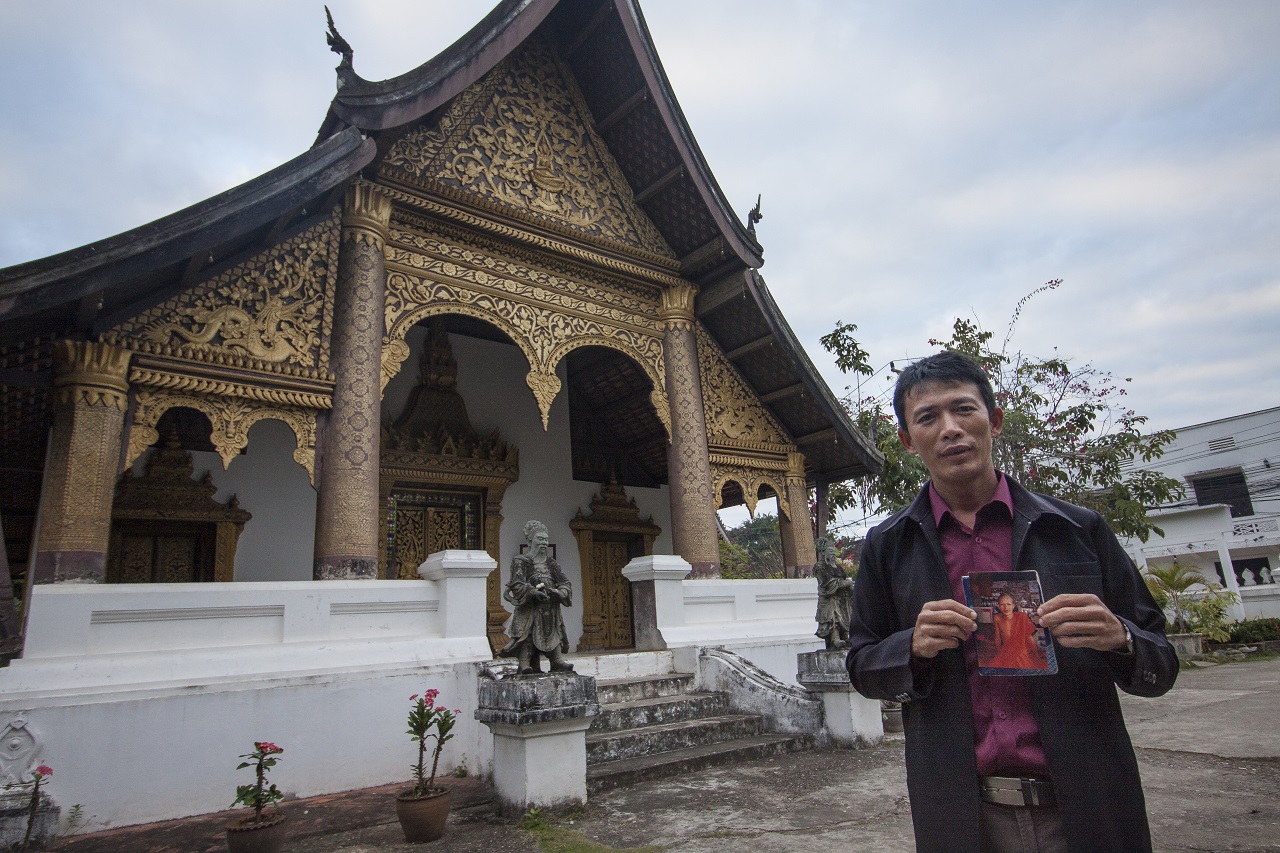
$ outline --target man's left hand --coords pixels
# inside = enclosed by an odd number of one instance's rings
[[[1126,646],[1126,632],[1123,624],[1095,594],[1061,594],[1045,602],[1038,610],[1038,623],[1049,629],[1055,640],[1066,648],[1089,648],[1101,651],[1118,651]]]

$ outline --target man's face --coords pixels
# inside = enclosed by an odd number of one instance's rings
[[[1014,602],[1010,595],[1004,595],[999,598],[998,605],[999,609],[1004,616],[1010,616],[1014,610]]]
[[[909,392],[904,399],[907,430],[898,429],[900,440],[908,450],[919,455],[936,484],[964,486],[989,476],[992,469],[992,443],[1002,428],[1003,412],[998,408],[988,413],[978,387],[972,383],[933,383],[920,384]]]
[[[542,555],[546,553],[549,541],[549,537],[547,532],[540,530],[534,533],[531,549],[535,555]]]

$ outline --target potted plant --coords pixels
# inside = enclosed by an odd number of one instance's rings
[[[415,783],[397,796],[397,815],[407,842],[423,842],[435,840],[442,836],[451,806],[451,793],[448,788],[434,786],[440,753],[444,744],[451,739],[458,712],[434,705],[439,690],[429,689],[421,696],[415,694],[409,698],[412,704],[408,717],[408,733],[418,745],[418,760],[412,767]],[[428,739],[435,740],[429,776],[424,770]]]
[[[253,808],[254,814],[227,825],[227,841],[230,853],[277,853],[282,850],[285,838],[284,815],[276,805],[284,796],[274,783],[267,785],[266,772],[278,762],[277,756],[284,751],[272,742],[254,742],[254,751],[239,756],[242,760],[236,769],[252,767],[255,771],[255,783],[238,786],[232,806],[241,805]],[[265,815],[263,809],[271,805],[271,811]]]

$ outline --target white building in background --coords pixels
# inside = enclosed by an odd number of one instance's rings
[[[1259,411],[1180,428],[1176,439],[1157,462],[1140,466],[1183,481],[1187,491],[1183,501],[1150,513],[1163,535],[1153,533],[1148,541],[1129,540],[1125,547],[1140,566],[1169,564],[1175,561],[1195,568],[1208,579],[1215,580],[1239,594],[1241,602],[1234,612],[1237,619],[1280,615],[1280,406]]]

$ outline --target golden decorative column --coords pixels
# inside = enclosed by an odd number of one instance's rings
[[[805,475],[805,460],[802,453],[788,453],[788,469],[785,480],[786,496],[779,496],[786,501],[785,512],[781,512],[779,521],[785,576],[790,577],[812,577],[813,567],[817,560],[815,540],[810,519],[807,485]]]
[[[43,484],[37,550],[31,575],[35,583],[68,582],[103,582],[105,578],[113,497],[122,462],[122,445],[128,396],[129,351],[94,342],[61,341],[54,344],[55,375],[53,397],[53,423]]]
[[[313,575],[317,579],[374,579],[378,577],[380,377],[385,295],[385,247],[392,204],[373,184],[360,181],[349,187],[344,202],[336,287],[330,364],[335,376],[333,404],[325,422],[317,482],[318,492]]]
[[[695,328],[694,301],[696,290],[692,285],[680,284],[663,291],[660,317],[664,327],[663,351],[669,402],[672,440],[668,453],[668,466],[673,544],[674,551],[692,565],[691,577],[718,577],[720,570],[716,520]]]

